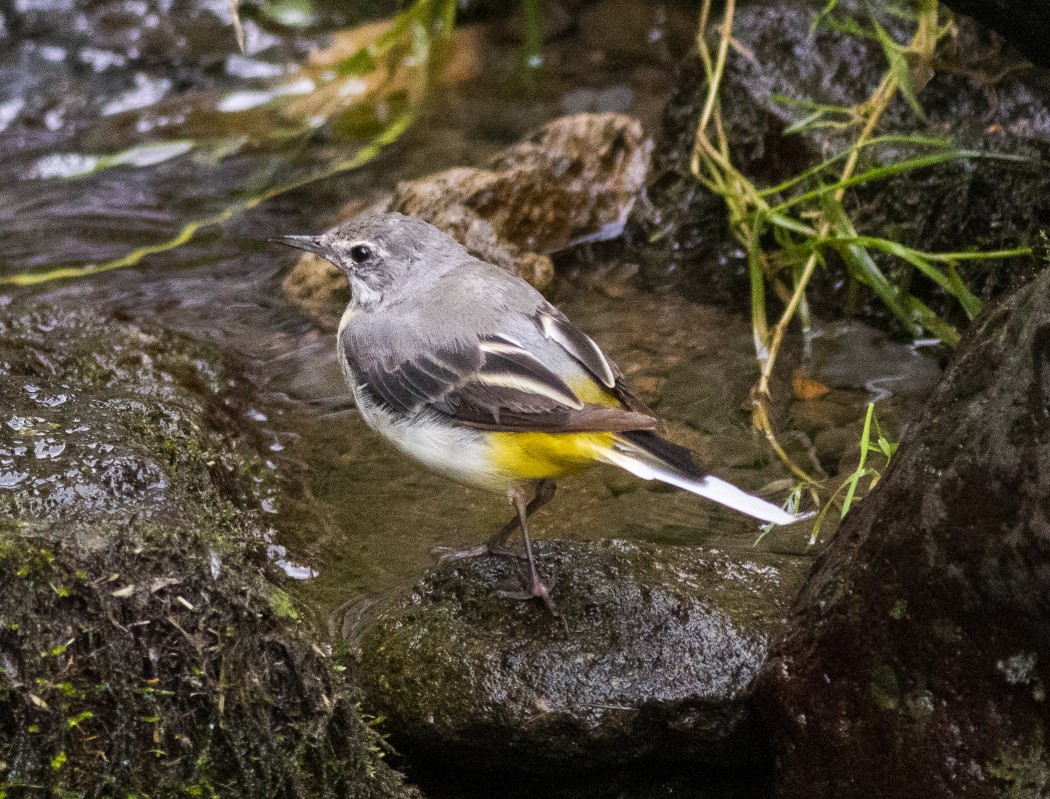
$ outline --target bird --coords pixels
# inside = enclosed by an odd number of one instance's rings
[[[520,526],[527,569],[521,591],[501,591],[504,596],[541,599],[552,614],[559,615],[548,588],[539,575],[528,530],[528,518],[554,498],[557,480],[601,463],[618,467],[644,480],[657,480],[720,503],[764,522],[787,525],[801,518],[706,472],[689,449],[665,439],[661,419],[632,392],[622,372],[600,347],[530,284],[502,268],[477,258],[448,234],[420,219],[393,212],[355,218],[321,235],[283,235],[270,240],[315,254],[334,264],[349,280],[352,295],[338,326],[336,353],[362,419],[400,451],[453,480],[503,494],[514,508],[514,516],[482,546],[443,555],[452,560],[487,554],[518,555],[507,543]]]

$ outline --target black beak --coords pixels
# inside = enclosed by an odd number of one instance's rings
[[[319,236],[289,235],[285,235],[268,239],[268,241],[284,245],[316,254],[322,257],[325,257],[324,249],[321,244]]]

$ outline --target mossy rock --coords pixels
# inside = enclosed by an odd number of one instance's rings
[[[266,528],[260,519],[259,502],[276,491],[275,481],[256,450],[236,376],[207,348],[165,331],[153,331],[91,313],[44,309],[0,319],[0,583],[0,794],[61,796],[388,797],[412,795],[382,760],[378,739],[356,708],[356,693],[296,613],[266,556]]]
[[[417,586],[410,601],[383,616],[360,639],[359,679],[370,705],[385,716],[394,744],[416,761],[469,770],[474,774],[572,773],[574,779],[654,762],[715,768],[760,762],[767,751],[744,696],[763,659],[767,645],[807,567],[809,560],[757,553],[745,559],[691,547],[662,547],[620,540],[536,542],[533,547],[562,616],[556,619],[540,604],[501,597],[498,589],[519,586],[519,561],[486,556],[436,569]]]

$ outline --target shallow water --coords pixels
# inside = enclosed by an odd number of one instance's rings
[[[215,341],[243,362],[259,383],[260,400],[252,415],[270,432],[273,467],[287,476],[290,489],[274,516],[278,557],[292,576],[317,575],[296,586],[305,603],[339,630],[374,601],[406,589],[434,562],[431,547],[479,544],[510,515],[504,498],[452,484],[403,459],[368,430],[347,404],[331,335],[318,333],[281,295],[278,283],[295,256],[265,243],[268,235],[322,231],[343,202],[447,166],[473,163],[557,114],[587,109],[635,112],[652,131],[671,80],[672,66],[691,35],[691,16],[663,3],[652,21],[632,22],[620,0],[606,0],[576,34],[547,44],[543,71],[523,78],[520,46],[506,30],[493,25],[474,76],[439,90],[423,119],[403,140],[364,168],[278,197],[133,268],[26,289],[0,285],[0,302],[86,303]],[[100,262],[169,238],[187,221],[217,212],[246,195],[346,154],[357,142],[352,135],[323,131],[308,139],[278,144],[266,140],[268,119],[196,114],[220,100],[270,88],[346,17],[320,10],[320,28],[300,33],[249,20],[249,53],[236,54],[224,19],[226,2],[193,5],[186,21],[172,24],[158,7],[130,2],[105,6],[122,21],[88,19],[112,40],[86,39],[75,17],[42,33],[35,13],[73,14],[61,1],[39,0],[4,21],[0,73],[0,203],[5,217],[0,233],[0,277]],[[608,292],[561,283],[554,299],[616,359],[644,397],[669,421],[672,438],[693,448],[715,472],[753,490],[770,489],[777,500],[786,496],[789,474],[751,430],[745,401],[755,372],[750,333],[745,319],[671,298],[642,294],[614,280]],[[538,537],[623,537],[745,551],[756,544],[758,525],[697,498],[652,486],[602,468],[565,482],[553,504],[537,516],[532,530]],[[813,375],[835,389],[822,403],[836,411],[835,427],[857,437],[866,402],[879,398],[882,419],[901,419],[910,398],[922,396],[939,374],[935,363],[860,326],[822,330],[816,341]],[[784,401],[780,418],[806,435],[786,434],[787,447],[803,460],[825,424]],[[761,546],[808,557],[808,527],[763,538]],[[148,57],[151,47],[164,54],[162,31],[170,22],[185,41],[167,60]],[[248,130],[261,138],[224,158],[221,148]],[[123,151],[125,164],[74,177],[106,163],[98,157]],[[780,381],[778,396],[791,396],[786,382]]]

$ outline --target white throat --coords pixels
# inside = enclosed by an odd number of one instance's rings
[[[352,305],[359,307],[367,307],[372,306],[379,302],[382,298],[382,292],[374,289],[369,286],[363,281],[352,276],[349,278],[352,296]]]

